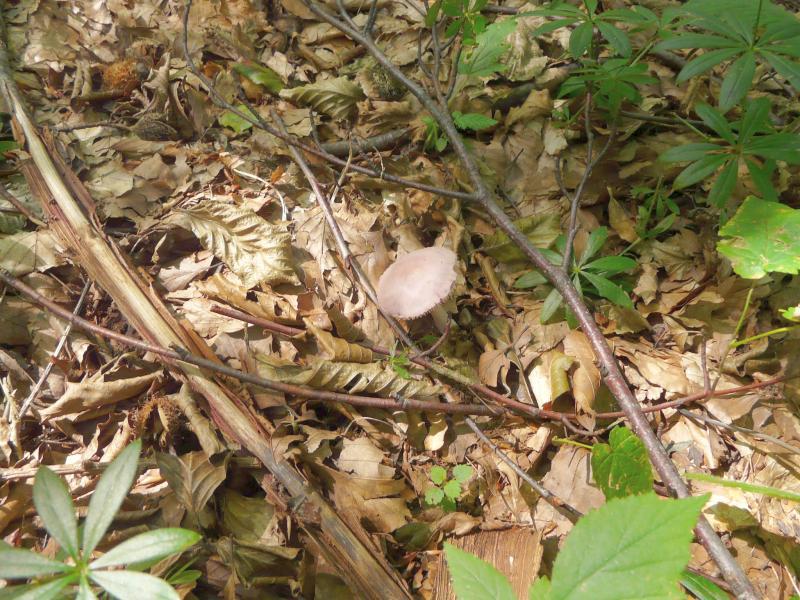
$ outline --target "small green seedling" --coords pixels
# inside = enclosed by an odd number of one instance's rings
[[[452,478],[448,479],[447,470],[440,466],[432,466],[429,477],[434,486],[425,491],[425,503],[430,506],[439,506],[448,513],[456,510],[456,502],[466,490],[466,484],[472,476],[474,471],[470,465],[457,465],[452,470]]]
[[[166,528],[145,532],[120,543],[97,558],[93,558],[94,551],[105,534],[134,481],[142,441],[137,440],[122,451],[102,475],[92,496],[85,521],[79,529],[75,513],[75,508],[65,483],[49,468],[42,466],[37,472],[33,488],[34,505],[49,534],[58,542],[65,557],[63,561],[54,560],[26,549],[15,548],[3,542],[0,546],[0,579],[29,579],[31,583],[5,588],[0,598],[28,598],[40,600],[61,597],[70,587],[75,593],[75,597],[84,600],[97,599],[95,588],[100,588],[110,596],[122,600],[138,600],[142,598],[165,600],[180,600],[177,592],[165,581],[140,570],[163,558],[183,551],[198,542],[201,536],[195,532],[180,528]],[[127,564],[131,569],[118,569]]]
[[[607,227],[599,227],[590,234],[583,252],[577,260],[573,259],[570,271],[572,281],[579,293],[604,298],[619,306],[632,308],[633,304],[626,290],[624,282],[613,282],[612,278],[637,267],[636,260],[623,256],[608,256],[594,258],[606,242],[608,235]],[[554,287],[545,299],[541,314],[541,322],[547,322],[563,304],[563,297]],[[531,271],[518,278],[514,285],[517,288],[526,289],[547,283],[543,275],[537,271]],[[540,250],[553,265],[562,265],[565,242],[564,236],[560,236],[556,243],[557,251],[546,249]],[[566,319],[570,326],[576,326],[577,322],[571,313],[567,312]]]

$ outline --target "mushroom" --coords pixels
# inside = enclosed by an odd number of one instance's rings
[[[380,309],[393,317],[404,319],[416,319],[430,312],[438,331],[444,332],[449,321],[449,316],[442,305],[451,293],[457,277],[455,266],[457,258],[455,253],[448,249],[440,247],[432,247],[416,250],[402,256],[386,269],[378,282],[377,295]]]

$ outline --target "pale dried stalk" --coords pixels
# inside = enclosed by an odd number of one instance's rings
[[[208,356],[212,352],[199,337],[183,328],[162,302],[149,288],[115,245],[102,234],[93,214],[91,198],[83,185],[52,149],[48,149],[28,114],[9,65],[4,23],[0,17],[0,89],[14,118],[15,138],[30,155],[33,163],[24,171],[31,189],[52,217],[50,221],[55,231],[94,281],[106,290],[131,325],[147,340],[155,344]],[[168,360],[174,375],[187,382],[195,392],[205,399],[219,428],[258,458],[299,504],[306,503],[319,521],[319,530],[311,520],[300,521],[307,533],[322,547],[328,549],[338,570],[358,593],[367,598],[406,599],[410,597],[402,581],[383,560],[378,560],[376,552],[369,550],[357,532],[352,531],[317,491],[311,488],[291,464],[274,454],[258,415],[220,382],[208,377],[197,366]]]

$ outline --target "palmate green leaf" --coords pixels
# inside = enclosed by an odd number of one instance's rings
[[[795,90],[800,90],[800,64],[794,61],[792,61],[777,53],[761,49],[760,53],[779,74],[786,78]]]
[[[626,598],[683,598],[677,584],[689,558],[693,527],[708,496],[672,500],[662,500],[652,493],[611,500],[605,505],[585,515],[575,526],[567,538],[554,563],[548,600],[618,600],[622,589]]]
[[[516,29],[516,19],[507,19],[502,21],[497,21],[486,27],[485,31],[476,36],[476,46],[468,52],[463,53],[459,59],[458,68],[458,73],[462,75],[470,75],[480,77],[487,77],[504,70],[506,66],[499,62],[499,58],[503,55],[508,46],[505,39]]]
[[[83,530],[82,555],[88,557],[100,541],[132,486],[136,474],[138,458],[141,450],[141,439],[137,439],[126,447],[111,463],[101,477],[91,498]]]
[[[676,78],[676,83],[680,84],[694,77],[705,73],[718,64],[739,54],[743,51],[739,48],[725,48],[706,52],[700,56],[689,61],[681,70]]]
[[[473,113],[464,114],[456,110],[452,115],[455,125],[460,129],[464,130],[479,131],[491,127],[498,122],[494,119],[483,114]]]
[[[709,204],[721,208],[729,199],[738,178],[738,160],[731,160],[722,170],[715,182],[709,194],[708,199]]]
[[[770,108],[770,103],[768,99],[764,98],[758,98],[749,102],[747,106],[739,127],[739,140],[742,145],[746,146],[756,133],[769,129],[768,115]]]
[[[79,545],[77,523],[74,505],[65,483],[45,465],[38,469],[35,479],[33,490],[33,499],[37,510],[48,531],[65,551],[74,559],[79,559],[78,549]]]
[[[766,201],[750,196],[744,202],[730,220],[719,231],[721,239],[717,245],[718,252],[730,260],[736,273],[745,279],[758,279],[770,272],[797,274],[800,269],[800,236],[796,235],[800,227],[800,210],[791,208],[780,203]]]
[[[594,24],[590,21],[586,21],[577,26],[573,31],[570,37],[568,47],[569,53],[575,58],[580,58],[588,49],[591,42],[594,30]]]
[[[199,534],[191,530],[179,528],[162,528],[137,535],[119,544],[101,557],[90,564],[90,568],[94,570],[107,567],[154,561],[170,555],[179,553],[198,542],[202,538]]]
[[[701,49],[744,48],[742,42],[728,37],[716,35],[695,33],[686,33],[668,39],[658,43],[653,50],[660,51],[666,51],[680,49]]]
[[[607,240],[608,234],[608,230],[606,227],[602,226],[595,229],[589,234],[585,247],[577,264],[582,265],[592,257],[597,254]]]
[[[447,563],[455,594],[458,600],[516,600],[515,594],[508,579],[493,566],[475,556],[456,547],[446,542],[444,547]]]
[[[140,600],[144,598],[151,600],[180,600],[180,596],[168,583],[150,574],[123,570],[119,571],[90,571],[90,579],[119,600]]]
[[[673,183],[673,188],[677,190],[690,186],[704,179],[713,173],[721,166],[729,160],[735,160],[735,157],[725,154],[720,155],[710,155],[691,164],[678,175]]]
[[[79,587],[76,595],[74,600],[97,600],[97,596],[92,589],[91,585],[87,577],[82,576],[79,583]]]
[[[584,265],[582,270],[585,271],[589,270],[609,276],[635,269],[638,265],[637,261],[631,258],[623,256],[605,256],[590,262]]]
[[[700,103],[696,106],[695,111],[702,121],[717,133],[724,140],[732,144],[736,143],[736,138],[727,120],[724,115],[712,107],[704,103]]]
[[[431,468],[429,475],[430,479],[434,484],[441,485],[444,483],[447,477],[447,473],[445,469],[440,466],[436,465]]]
[[[618,55],[625,57],[629,57],[632,52],[631,44],[626,33],[620,29],[608,23],[598,20],[596,24],[602,36],[606,39]]]
[[[685,162],[698,160],[713,152],[724,149],[719,145],[711,143],[691,143],[669,149],[660,156],[660,160],[667,162]]]
[[[779,201],[778,195],[772,183],[772,176],[776,166],[775,161],[769,160],[762,165],[758,164],[752,160],[746,157],[745,161],[750,177],[765,200],[775,202]]]
[[[595,481],[602,491],[607,499],[616,498],[645,493],[652,491],[654,478],[647,451],[642,442],[633,432],[624,427],[616,427],[609,435],[609,444],[595,444],[592,448],[591,464]]]
[[[725,113],[738,103],[745,95],[752,84],[752,81],[755,74],[756,64],[755,53],[752,51],[748,51],[738,58],[726,71],[720,91],[719,106]]]
[[[781,132],[768,135],[758,136],[748,142],[744,149],[743,153],[760,156],[766,158],[776,160],[781,160],[793,164],[800,163],[800,135],[786,132]]]
[[[627,293],[620,287],[608,279],[588,271],[582,271],[581,276],[586,278],[594,287],[600,296],[609,300],[613,303],[617,305],[629,308],[633,308],[633,304]]]
[[[1,548],[0,553],[0,578],[6,579],[29,578],[41,575],[47,575],[62,572],[70,571],[73,567],[57,561],[52,560],[28,550],[19,548]]]
[[[21,586],[16,586],[0,589],[0,600],[50,600],[58,598],[63,598],[63,589],[75,581],[76,577],[64,576],[49,582],[40,584],[32,584]]]

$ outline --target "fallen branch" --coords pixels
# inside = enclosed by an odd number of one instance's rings
[[[336,17],[313,0],[304,0],[304,5],[320,19],[340,30],[357,43],[363,45],[372,56],[414,95],[437,122],[466,171],[474,191],[475,199],[489,214],[500,228],[520,249],[530,261],[559,291],[591,344],[605,382],[625,413],[634,432],[642,439],[654,468],[673,494],[681,498],[690,496],[690,491],[652,429],[628,385],[608,343],[589,310],[567,274],[558,266],[552,265],[517,227],[498,204],[481,176],[478,164],[468,150],[451,117],[420,85],[410,79],[378,48],[373,39],[347,23],[348,16],[340,0],[337,2],[342,20]],[[700,541],[714,560],[738,597],[755,600],[758,596],[743,571],[705,518],[701,516],[695,531]]]

